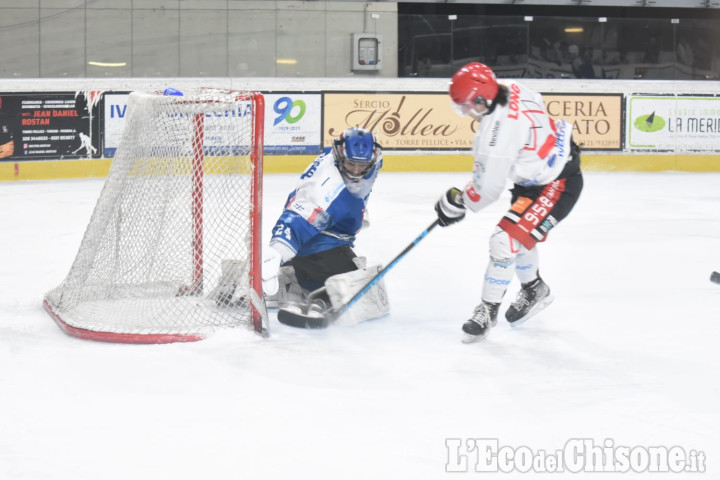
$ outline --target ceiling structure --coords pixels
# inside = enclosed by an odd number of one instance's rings
[[[395,3],[433,3],[456,4],[489,4],[555,6],[595,6],[604,7],[608,6],[617,7],[653,7],[676,8],[720,8],[720,1],[716,0],[477,0],[479,1],[468,0],[391,0]]]

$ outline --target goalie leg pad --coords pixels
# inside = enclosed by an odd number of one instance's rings
[[[295,305],[303,303],[308,293],[299,285],[293,266],[283,266],[279,268],[278,277],[279,288],[277,293],[266,298],[268,307],[273,307],[284,308],[290,305]]]
[[[336,320],[336,324],[351,325],[371,319],[380,317],[388,313],[390,308],[386,287],[382,278],[369,289],[353,306],[348,309]],[[374,277],[383,269],[380,265],[370,267],[332,276],[327,279],[325,284],[333,309],[337,310],[349,301]]]

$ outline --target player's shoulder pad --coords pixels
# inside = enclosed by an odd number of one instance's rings
[[[306,209],[312,205],[312,208],[319,207],[325,211],[330,205],[342,192],[346,187],[341,175],[335,164],[335,159],[331,152],[329,152],[318,157],[308,169],[302,174],[296,190],[295,203],[304,204]]]

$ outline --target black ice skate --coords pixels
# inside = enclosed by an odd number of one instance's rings
[[[486,337],[492,327],[496,325],[499,305],[498,303],[490,303],[484,301],[474,309],[473,316],[467,321],[463,325],[462,329],[464,333],[463,343],[469,343],[482,340]]]
[[[539,277],[535,281],[524,284],[518,294],[516,299],[508,309],[505,315],[507,320],[512,326],[516,326],[524,322],[547,307],[554,299],[547,284]]]

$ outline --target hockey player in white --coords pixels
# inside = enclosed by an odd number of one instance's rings
[[[263,287],[267,295],[274,295],[280,308],[290,310],[307,300],[310,293],[314,292],[309,306],[312,312],[323,315],[331,305],[335,308],[355,294],[379,269],[364,269],[363,259],[357,257],[353,249],[355,237],[366,221],[366,207],[373,185],[382,166],[381,148],[370,130],[355,127],[345,130],[301,175],[296,187],[289,195],[283,212],[274,226],[269,246],[264,252],[263,267]],[[388,311],[387,299],[381,290],[385,285],[380,285],[367,295],[364,304],[352,309],[362,317],[353,321],[380,316]]]
[[[580,167],[580,149],[572,140],[572,126],[563,120],[554,120],[546,114],[542,95],[516,82],[499,85],[491,69],[482,63],[470,63],[458,70],[450,81],[449,94],[458,113],[472,117],[478,124],[473,144],[474,167],[471,181],[462,189],[451,187],[436,203],[435,208],[441,227],[463,220],[467,208],[475,213],[499,198],[509,178],[513,183],[511,206],[500,221],[489,241],[490,258],[483,278],[481,299],[472,316],[462,327],[465,343],[483,339],[497,322],[498,309],[508,286],[516,274],[521,283],[521,291],[504,316],[511,325],[517,325],[540,311],[553,301],[550,290],[538,274],[538,252],[536,243],[544,241],[549,231],[571,211],[584,187]]]

